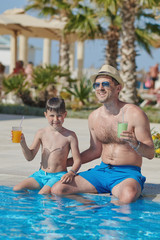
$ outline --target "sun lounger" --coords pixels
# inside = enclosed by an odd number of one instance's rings
[[[151,102],[156,101],[157,100],[157,96],[154,94],[145,93],[141,93],[141,95],[140,95],[143,100],[143,101],[140,105],[140,107],[144,107],[145,106]]]

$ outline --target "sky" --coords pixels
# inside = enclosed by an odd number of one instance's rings
[[[86,40],[85,43],[84,68],[87,68],[94,67],[98,69],[104,64],[105,56],[105,49],[107,42],[108,41],[102,40]],[[160,64],[160,48],[158,49],[153,49],[152,53],[153,57],[151,57],[141,49],[138,49],[138,55],[139,55],[136,59],[137,70],[139,70],[143,69],[147,71],[148,71],[150,67],[158,63]],[[3,5],[1,1],[0,10],[0,14],[2,14],[5,10],[9,9],[18,8],[23,8],[27,5],[28,1],[26,0],[3,0]],[[28,43],[41,49],[36,51],[35,65],[42,63],[43,45],[43,39],[37,38],[29,38],[29,39]],[[52,44],[51,61],[52,64],[58,64],[58,60],[59,52],[58,54],[59,48],[58,47],[59,45],[57,41],[52,40]],[[30,12],[26,13],[32,15],[36,17],[39,14],[36,12]]]

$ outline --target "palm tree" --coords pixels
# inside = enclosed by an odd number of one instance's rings
[[[134,103],[137,101],[136,86],[136,74],[135,76],[136,70],[136,66],[135,59],[136,55],[135,46],[135,26],[134,26],[137,7],[136,3],[138,2],[135,0],[123,0],[123,3],[121,11],[122,15],[122,22],[123,20],[122,26],[122,30],[121,35],[122,39],[121,48],[121,74],[124,82],[124,86],[121,92],[121,99],[127,102]]]
[[[66,22],[66,25],[64,29],[60,43],[60,59],[59,63],[63,72],[69,72],[69,44],[66,38],[67,34],[73,33],[77,35],[79,39],[79,40],[83,41],[89,38],[89,39],[93,39],[96,37],[94,36],[102,38],[102,34],[103,30],[99,23],[98,24],[97,18],[93,10],[83,4],[79,4],[80,0],[66,0],[68,1],[62,0],[63,1],[55,0],[28,0],[30,4],[26,7],[26,10],[35,9],[39,11],[41,15],[46,16],[50,16],[52,19],[56,14],[56,18],[57,18]],[[63,86],[67,86],[68,81],[67,81],[66,77],[61,77],[61,82]]]
[[[104,30],[100,24],[96,13],[94,9],[85,5],[81,3],[79,3],[80,4],[77,4],[75,9],[73,9],[72,13],[71,11],[68,19],[70,19],[69,20],[65,26],[64,31],[66,33],[73,33],[77,35],[79,39],[83,41],[87,39],[95,39],[95,37],[98,38],[102,38],[104,33]]]
[[[138,42],[139,46],[141,46],[145,49],[148,54],[152,56],[152,51],[151,53],[152,47],[156,47],[157,43],[157,39],[155,36],[159,37],[158,36],[160,32],[160,24],[159,24],[154,20],[156,20],[156,16],[154,12],[154,10],[150,9],[144,9],[139,6],[138,5],[138,9],[136,17],[136,27],[135,31],[136,37],[136,41]]]
[[[97,27],[98,32],[101,32],[102,29],[101,24],[102,20],[110,19],[109,26],[107,30],[106,37],[108,40],[108,44],[106,50],[106,63],[116,67],[117,63],[119,39],[119,35],[120,31],[122,32],[121,69],[122,69],[121,73],[125,83],[125,86],[123,90],[121,95],[122,99],[131,102],[137,102],[136,87],[136,78],[135,74],[136,68],[135,59],[136,55],[135,46],[135,39],[142,43],[140,44],[146,49],[148,53],[151,53],[150,49],[149,44],[154,46],[154,40],[151,34],[154,28],[155,32],[155,25],[151,24],[146,24],[146,30],[142,29],[135,29],[135,20],[139,18],[141,12],[140,10],[149,6],[151,9],[151,5],[147,5],[149,3],[153,5],[157,4],[159,0],[144,0],[140,1],[134,0],[121,0],[90,0],[90,2],[96,3],[95,10],[90,3],[88,8],[83,4],[79,4],[78,0],[73,1],[45,0],[45,4],[43,0],[28,0],[31,2],[41,2],[42,6],[38,4],[37,8],[44,9],[44,13],[50,14],[51,16],[58,13],[58,15],[67,19],[67,24],[65,29],[65,33],[70,32],[74,32],[79,34],[80,39],[85,39],[85,37],[94,38],[95,37],[94,33],[96,32],[94,25]],[[63,59],[62,68],[64,69],[68,69],[67,62],[69,65],[68,52],[68,45],[65,38],[62,40],[63,50],[60,55],[60,59]],[[121,31],[120,9],[123,21]],[[145,5],[140,5],[139,2],[145,3]],[[71,6],[76,7],[71,11]],[[51,7],[49,4],[52,3]]]
[[[121,94],[121,99],[130,102],[135,103],[137,102],[136,81],[136,65],[135,61],[136,53],[135,47],[136,42],[141,46],[151,55],[151,46],[155,46],[155,40],[152,33],[159,34],[160,30],[159,25],[154,23],[155,16],[154,12],[148,14],[145,10],[147,7],[151,8],[151,5],[159,3],[156,1],[147,1],[149,0],[142,1],[130,0],[131,1],[119,0],[105,0],[107,1],[99,0],[93,0],[96,4],[100,10],[97,14],[104,19],[108,19],[108,28],[106,34],[106,38],[108,41],[106,49],[106,63],[111,65],[117,68],[118,48],[121,36],[122,41],[121,48],[121,74],[124,80],[125,85]],[[144,19],[151,19],[150,23],[144,22]],[[141,25],[138,20],[143,21],[143,28]],[[128,34],[126,36],[126,28]],[[123,18],[123,23],[121,22]],[[143,3],[143,5],[139,2]]]
[[[110,65],[116,68],[117,68],[118,49],[119,49],[120,32],[120,30],[119,26],[118,26],[113,23],[114,24],[112,24],[108,26],[108,30],[106,34],[106,38],[108,41],[108,43],[106,49],[106,56],[105,60],[106,59],[105,63]]]
[[[105,27],[105,37],[107,41],[107,44],[105,52],[105,63],[111,65],[115,67],[117,67],[118,52],[120,37],[121,23],[121,19],[119,13],[119,4],[118,6],[119,1],[115,0],[105,0],[107,1],[101,0],[94,0],[92,1],[96,4],[96,8],[98,7],[97,15],[101,20],[103,26],[104,23]]]
[[[120,96],[122,100],[130,102],[135,103],[137,102],[136,81],[136,65],[135,61],[136,55],[135,44],[137,43],[141,46],[151,55],[151,47],[156,45],[156,39],[154,39],[153,33],[159,34],[160,30],[160,26],[153,21],[155,18],[155,14],[152,10],[152,14],[145,11],[146,8],[152,8],[152,6],[157,6],[159,0],[146,0],[142,1],[132,0],[128,1],[122,0],[105,0],[107,1],[99,0],[93,0],[96,4],[100,10],[97,14],[105,20],[107,17],[108,23],[108,28],[106,34],[106,38],[108,41],[106,49],[106,63],[111,65],[117,67],[118,50],[118,46],[120,41],[120,35],[122,40],[121,49],[121,74],[125,82],[125,86],[122,91]],[[144,24],[144,19],[151,19],[150,23],[146,22]],[[140,24],[138,20],[142,21],[144,25]],[[126,36],[126,28],[128,34]],[[123,18],[123,23],[121,22]]]
[[[142,1],[132,0],[123,0],[122,3],[121,13],[122,17],[122,33],[121,37],[122,41],[121,46],[121,75],[123,79],[124,83],[124,87],[121,92],[121,96],[120,94],[121,99],[127,102],[133,103],[137,103],[136,81],[136,61],[135,63],[136,53],[135,48],[136,34],[139,33],[139,38],[136,39],[140,40],[140,33],[143,33],[140,29],[136,31],[135,26],[136,15],[137,16],[139,16],[140,11],[144,8],[145,9],[150,8],[150,9],[158,3],[158,1],[156,0],[146,0]],[[153,38],[151,37],[145,37],[148,35],[143,34],[144,39],[142,43],[148,51],[148,54],[150,51],[149,44],[152,44]],[[160,24],[158,27],[158,24],[154,30],[152,25],[148,29],[151,34],[151,30],[157,32],[158,28],[160,31]]]
[[[65,26],[64,31],[66,33],[72,33],[77,36],[77,37],[79,41],[79,45],[77,46],[81,46],[81,53],[79,54],[83,55],[83,51],[84,41],[87,39],[103,38],[103,35],[104,31],[100,24],[96,14],[94,10],[90,7],[86,6],[81,3],[78,3],[76,7],[71,13],[69,17],[69,20]],[[83,76],[82,72],[83,64],[83,60],[78,62],[78,85],[80,80]]]
[[[63,21],[66,22],[68,21],[68,16],[71,14],[72,8],[77,2],[78,1],[73,1],[67,0],[69,1],[61,0],[62,1],[56,0],[28,0],[29,4],[25,7],[26,11],[30,10],[31,9],[37,10],[39,11],[39,15],[44,16],[50,17],[52,20],[55,16],[57,20],[58,19]],[[59,64],[64,74],[65,73],[69,73],[69,44],[66,37],[64,33],[62,33],[62,36],[60,42],[60,49]],[[67,86],[67,83],[68,77],[61,77],[60,80],[62,84],[62,85]]]

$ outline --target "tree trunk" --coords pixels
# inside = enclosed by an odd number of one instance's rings
[[[122,36],[121,57],[121,76],[124,82],[124,87],[121,92],[120,97],[120,99],[126,102],[131,103],[137,103],[138,99],[137,100],[136,81],[136,66],[135,59],[136,55],[135,46],[135,29],[134,25],[136,10],[136,0],[123,0],[123,4],[121,13],[122,15]]]
[[[109,26],[109,31],[107,33],[107,37],[108,43],[106,49],[106,61],[105,63],[110,65],[116,68],[117,68],[118,49],[119,35],[119,31],[118,27],[117,27],[113,25]]]
[[[66,42],[65,37],[62,37],[62,41],[60,43],[60,66],[63,72],[64,73],[68,73],[69,71],[69,62],[70,64],[69,57],[69,44]],[[64,85],[65,87],[68,86],[67,79],[69,78],[65,76],[66,77],[61,77],[60,81],[63,87]]]

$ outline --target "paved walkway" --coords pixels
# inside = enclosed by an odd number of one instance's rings
[[[19,145],[11,142],[11,130],[12,126],[18,126],[21,121],[21,116],[16,115],[12,115],[0,114],[0,177],[0,185],[13,186],[23,179],[31,174],[39,168],[40,160],[40,153],[38,153],[34,160],[30,162],[26,161],[22,153],[21,149]],[[155,201],[160,201],[160,159],[154,158],[153,160],[149,160],[144,158],[143,160],[142,173],[147,179],[144,190],[143,191],[143,195],[152,199]],[[88,123],[86,119],[72,119],[66,118],[65,121],[64,126],[76,132],[79,140],[79,146],[81,151],[85,150],[89,145],[89,136]],[[25,116],[23,123],[23,131],[25,135],[28,145],[31,145],[35,132],[40,128],[46,126],[47,123],[45,117],[39,117]],[[100,159],[91,162],[83,165],[80,170],[85,170],[94,166],[98,163],[100,163]],[[151,124],[151,128],[155,127],[154,128],[160,132],[160,124]]]

